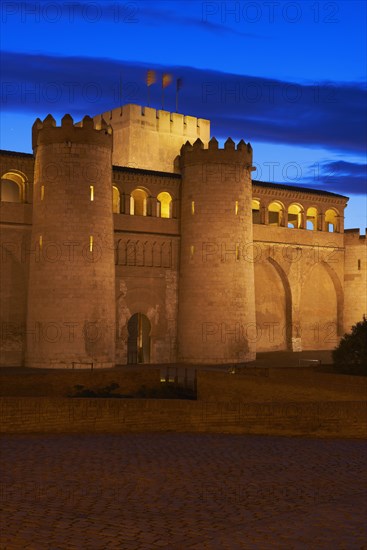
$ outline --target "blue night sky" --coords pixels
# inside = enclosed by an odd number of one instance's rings
[[[182,79],[179,101],[179,112],[211,120],[212,133],[221,142],[229,137],[252,142],[256,171],[253,179],[314,187],[347,195],[350,199],[346,214],[346,227],[366,227],[366,50],[366,1],[307,1],[297,2],[273,1],[211,2],[191,1],[40,1],[2,1],[1,8],[2,89],[1,148],[31,153],[31,127],[36,117],[44,118],[50,111],[58,120],[68,111],[77,121],[86,114],[94,115],[126,103],[147,104],[146,69],[155,69],[158,75],[167,72]],[[174,83],[165,89],[164,109],[175,111],[175,87]],[[151,87],[151,106],[161,108],[161,89],[158,83]]]

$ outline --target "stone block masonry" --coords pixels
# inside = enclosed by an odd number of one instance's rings
[[[111,168],[112,130],[105,124],[97,131],[91,118],[85,116],[81,127],[75,127],[69,114],[64,116],[61,127],[57,127],[50,114],[43,122],[37,120],[33,127],[33,144],[35,155],[35,175],[31,248],[37,251],[30,261],[28,301],[26,365],[32,367],[79,368],[90,366],[104,368],[115,366],[115,283]]]
[[[198,118],[137,105],[129,104],[94,117],[95,122],[98,126],[103,118],[112,126],[114,133],[114,139],[113,164],[119,166],[127,166],[165,172],[179,172],[178,168],[175,164],[175,160],[179,153],[180,147],[188,140],[193,142],[199,138],[207,145],[210,138],[210,121]]]
[[[251,184],[252,148],[241,141],[236,147],[232,140],[228,139],[223,149],[218,149],[218,143],[213,137],[207,150],[199,139],[192,145],[183,145],[181,158],[183,181],[181,200],[181,248],[178,311],[178,357],[180,362],[195,363],[238,363],[255,359],[255,347],[243,331],[248,324],[255,324],[254,280],[252,264],[240,261],[237,242],[252,242],[252,217],[250,200]],[[217,250],[224,239],[228,244],[224,262]]]

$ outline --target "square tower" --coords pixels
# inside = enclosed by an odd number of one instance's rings
[[[210,138],[210,121],[203,119],[132,104],[128,104],[94,117],[97,128],[103,118],[113,129],[113,165],[120,166],[126,166],[164,172],[174,172],[179,173],[180,169],[175,159],[179,156],[182,145],[189,141],[193,144],[199,137],[206,148]]]

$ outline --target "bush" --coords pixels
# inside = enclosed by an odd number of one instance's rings
[[[355,324],[352,328],[351,333],[344,335],[341,340],[337,348],[333,352],[333,360],[335,368],[338,372],[342,372],[350,374],[356,374],[367,375],[367,318],[364,316],[362,321]]]
[[[196,400],[196,392],[193,390],[172,384],[164,383],[158,388],[147,388],[141,385],[140,389],[130,394],[123,394],[114,392],[120,387],[117,383],[113,382],[111,384],[102,388],[93,388],[95,389],[86,388],[82,385],[74,385],[75,392],[67,397],[80,398],[143,398],[166,399],[187,399]]]

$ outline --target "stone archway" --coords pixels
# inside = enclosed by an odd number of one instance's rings
[[[292,298],[290,286],[287,275],[279,264],[269,256],[266,261],[255,263],[254,267],[255,273],[255,294],[256,322],[258,335],[257,340],[257,351],[261,352],[272,351],[283,351],[292,349]]]
[[[150,363],[150,342],[151,324],[147,316],[139,312],[131,316],[127,324],[128,334],[127,357],[127,364]]]
[[[342,327],[342,301],[343,297],[342,288],[335,273],[329,265],[324,262],[319,262],[309,270],[302,286],[300,305],[300,320],[301,326],[302,348],[306,350],[321,349],[332,349],[337,345],[340,335],[340,331]]]
[[[25,175],[21,172],[16,170],[11,170],[1,175],[0,190],[0,202],[21,203],[26,202],[26,185],[27,179]]]

